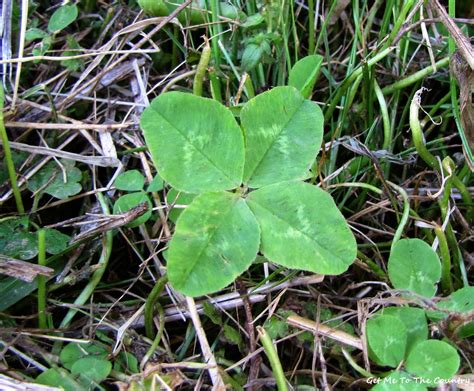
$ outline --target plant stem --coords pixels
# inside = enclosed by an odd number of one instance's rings
[[[167,275],[163,275],[165,276],[160,277],[153,288],[148,297],[146,301],[144,310],[145,326],[146,334],[148,338],[152,339],[154,338],[153,331],[153,312],[156,303],[165,286],[168,281]]]
[[[198,96],[202,96],[203,84],[204,77],[210,60],[211,52],[211,48],[208,40],[206,37],[204,38],[205,42],[204,47],[197,67],[196,72],[194,79],[193,86],[193,93]]]
[[[257,331],[258,333],[268,359],[270,362],[272,369],[277,385],[278,391],[287,391],[288,389],[285,376],[282,368],[281,363],[278,357],[277,351],[270,337],[263,327],[257,325]]]
[[[442,288],[445,293],[451,293],[453,290],[453,283],[451,277],[451,260],[450,253],[447,240],[444,232],[441,226],[437,225],[435,227],[435,233],[438,239],[439,243],[439,248],[441,256],[442,265],[442,269],[441,282]]]
[[[163,334],[165,323],[165,313],[160,303],[155,303],[158,310],[159,318],[159,328],[156,334],[150,347],[143,358],[140,364],[140,368],[144,368],[146,364],[149,359],[155,352],[161,340]],[[157,285],[161,282],[158,281]],[[160,280],[164,278],[164,275]]]
[[[314,0],[308,0],[308,20],[309,24],[308,35],[308,54],[315,54],[315,28],[314,30],[315,24],[315,13]]]
[[[398,90],[400,90],[413,84],[423,79],[432,73],[434,69],[431,65],[413,74],[390,85],[383,88],[382,91],[385,95],[390,94]],[[438,70],[445,67],[449,65],[449,57],[445,57],[434,64]]]
[[[359,182],[349,182],[347,183],[341,183],[330,185],[329,184],[328,189],[332,188],[341,187],[355,187],[364,188],[372,191],[380,195],[384,192],[380,189],[370,184]]]
[[[47,278],[39,274],[37,278],[38,288],[38,326],[40,329],[44,329],[48,328],[47,324],[46,309],[46,284]],[[37,231],[38,243],[38,266],[46,266],[46,255],[45,230],[41,229]]]
[[[18,213],[20,214],[24,214],[24,208],[20,192],[18,187],[14,165],[7,133],[4,124],[4,117],[3,113],[4,103],[4,94],[3,83],[0,82],[0,130],[1,138],[4,150],[4,160],[6,164],[13,192]]]
[[[210,85],[211,95],[213,99],[221,103],[222,103],[222,93],[221,88],[220,81],[216,73],[215,69],[210,69],[209,72]]]
[[[92,294],[99,283],[105,271],[111,254],[113,241],[113,231],[109,230],[104,235],[102,252],[94,272],[88,283],[74,302],[74,306],[83,306]],[[71,308],[62,321],[59,328],[67,328],[77,312],[77,309]],[[102,194],[98,192],[97,197],[101,207],[102,211],[105,215],[109,215],[110,213],[107,203]]]
[[[218,0],[210,0],[211,15],[211,19],[213,23],[211,26],[211,30],[214,37],[212,39],[212,48],[214,60],[214,65],[218,70],[220,67],[220,60],[218,42],[217,40],[222,32],[222,26],[219,22],[220,9],[220,5]]]
[[[391,186],[402,196],[403,200],[403,206],[404,204],[402,216],[399,224],[392,240],[392,244],[391,248],[393,249],[393,247],[396,243],[401,237],[405,226],[408,220],[410,211],[410,207],[407,193],[405,191],[403,188],[389,181],[386,182]]]
[[[364,264],[365,262],[369,268],[377,275],[382,279],[387,279],[387,275],[379,265],[360,251],[358,249],[357,253],[357,257],[358,256]]]

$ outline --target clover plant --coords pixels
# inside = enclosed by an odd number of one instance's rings
[[[270,261],[291,268],[332,275],[342,274],[353,262],[356,255],[356,241],[345,220],[330,195],[318,187],[304,182],[321,146],[323,131],[323,114],[315,103],[305,99],[297,89],[288,86],[275,88],[247,101],[240,114],[240,126],[229,109],[216,101],[181,92],[168,92],[157,97],[143,113],[141,123],[147,145],[160,176],[178,191],[198,194],[178,219],[167,257],[168,276],[170,282],[176,289],[189,296],[199,296],[220,290],[232,282],[251,265],[259,251]]]
[[[148,193],[162,190],[163,186],[163,180],[157,175],[144,191],[145,179],[141,173],[137,170],[129,170],[119,175],[114,182],[116,189],[130,192],[118,198],[113,207],[113,214],[119,214],[124,213],[133,208],[143,203],[147,203],[148,210],[141,216],[126,225],[131,228],[136,227],[148,221],[152,214],[152,205]]]
[[[434,321],[444,321],[448,320],[448,327],[449,331],[459,338],[468,338],[474,336],[474,321],[472,314],[474,311],[474,286],[466,286],[454,292],[444,300],[437,303],[437,307],[441,311],[428,311],[427,316]]]
[[[450,379],[459,370],[460,358],[455,348],[448,343],[443,341],[428,339],[428,326],[424,310],[410,307],[389,307],[380,311],[366,322],[366,334],[369,350],[369,357],[378,364],[396,369],[396,371],[390,372],[375,389],[384,389],[388,385],[398,384],[402,389],[411,390],[427,390],[425,386],[434,387],[438,382]],[[401,364],[405,372],[399,372]],[[404,383],[400,377],[405,377]]]
[[[56,41],[56,35],[61,31],[65,29],[78,19],[79,11],[77,5],[73,4],[64,4],[55,10],[48,21],[47,31],[42,30],[37,27],[39,20],[33,19],[31,26],[26,32],[25,39],[27,42],[41,40],[40,42],[35,45],[32,51],[34,56],[44,56],[52,47]],[[66,39],[68,49],[63,54],[63,56],[72,56],[77,54],[77,50],[82,49],[73,35],[68,35]],[[61,62],[61,65],[72,71],[76,71],[83,66],[83,59],[69,59]],[[29,89],[30,93],[44,87],[40,86]]]
[[[37,232],[32,232],[33,225],[26,216],[18,218],[7,218],[0,220],[0,256],[4,256],[24,260],[29,260],[35,258],[38,253],[38,243]],[[46,251],[50,254],[58,254],[62,252],[67,248],[70,237],[52,228],[45,228]]]
[[[86,343],[69,343],[61,350],[59,358],[63,368],[57,367],[48,369],[37,377],[36,381],[42,384],[51,386],[60,387],[67,391],[78,391],[96,389],[99,383],[106,379],[113,369],[117,371],[126,372],[131,374],[139,372],[137,359],[133,354],[122,351],[114,359],[114,363],[111,362],[111,356],[109,350],[106,345],[97,341]]]
[[[390,280],[395,288],[400,289],[406,289],[426,297],[433,297],[436,292],[436,285],[439,281],[441,277],[441,263],[439,258],[435,251],[426,243],[419,239],[400,239],[393,247],[390,254],[388,265],[388,272]]]
[[[44,194],[48,194],[56,198],[63,200],[68,198],[81,192],[82,188],[81,182],[83,175],[80,169],[77,168],[74,161],[65,159],[61,159],[59,164],[54,161],[50,161],[29,180],[27,186],[30,191],[33,192],[38,199]]]

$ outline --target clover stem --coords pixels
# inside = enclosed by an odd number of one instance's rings
[[[405,226],[408,220],[410,211],[410,207],[407,193],[405,191],[403,188],[389,181],[386,182],[392,187],[402,196],[403,200],[403,211],[401,219],[393,238],[391,248],[393,248],[396,243],[401,237]]]
[[[257,331],[258,333],[268,359],[270,362],[272,369],[277,385],[278,391],[287,391],[288,389],[281,363],[278,357],[277,351],[270,337],[263,327],[257,325]]]
[[[442,266],[441,283],[443,291],[450,294],[453,290],[453,283],[451,277],[451,260],[450,253],[446,236],[441,226],[436,225],[434,230],[439,242],[439,248],[441,256]]]
[[[156,307],[158,311],[159,319],[159,328],[150,347],[146,353],[140,364],[141,368],[144,368],[148,360],[155,352],[161,340],[163,334],[165,322],[165,314],[162,306],[158,301],[158,299],[168,281],[167,275],[165,274],[157,281],[145,303],[145,328],[147,336],[151,339],[153,338],[153,309]]]
[[[149,295],[146,301],[144,310],[145,326],[146,334],[148,338],[152,339],[154,338],[153,331],[153,311],[157,302],[157,301],[165,286],[168,281],[169,280],[166,274],[161,277],[158,280]],[[160,327],[161,329],[161,322]]]
[[[11,185],[18,213],[20,214],[24,214],[24,208],[21,196],[17,182],[14,164],[12,156],[9,142],[7,133],[4,124],[4,117],[3,113],[4,103],[4,92],[3,85],[0,81],[0,129],[1,141],[3,146],[4,152],[4,160],[6,164]]]

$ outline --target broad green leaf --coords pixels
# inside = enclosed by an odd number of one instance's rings
[[[248,268],[257,255],[260,237],[257,221],[243,199],[237,195],[225,192],[218,193],[206,193],[198,196],[178,219],[175,233],[170,243],[167,259],[168,274],[171,284],[179,291],[189,296],[199,296],[217,291],[229,285],[234,279]]]
[[[115,187],[120,190],[131,191],[140,191],[144,189],[145,179],[141,173],[137,170],[130,170],[124,172],[118,176],[114,182]]]
[[[29,221],[27,217],[21,217],[23,218],[4,219],[0,224],[0,254],[14,258],[18,258],[22,260],[26,260],[34,258],[37,254],[38,251],[37,246],[37,235],[29,231]]]
[[[426,297],[432,297],[436,292],[436,285],[439,281],[441,276],[441,264],[438,256],[434,250],[426,243],[419,239],[401,239],[393,247],[389,258],[388,267],[388,272],[391,283],[397,289],[407,289]]]
[[[175,223],[176,223],[177,219],[184,210],[183,206],[189,205],[195,199],[197,195],[196,194],[180,192],[173,188],[171,188],[167,193],[167,203],[170,205],[176,205],[180,207],[173,207],[169,212],[169,219]]]
[[[26,31],[25,38],[26,41],[32,41],[38,39],[42,39],[48,36],[48,33],[38,28],[31,28]]]
[[[459,336],[459,338],[468,338],[474,336],[474,322],[472,321],[464,325],[460,325],[458,330],[456,332],[457,336]]]
[[[218,311],[216,307],[208,301],[204,301],[202,304],[203,311],[206,316],[216,325],[222,326],[223,322],[222,321],[222,316],[220,311]]]
[[[261,13],[259,13],[248,16],[245,20],[240,26],[243,28],[250,28],[255,27],[265,22],[265,18],[264,17]]]
[[[79,375],[81,383],[85,383],[89,386],[93,386],[94,383],[99,383],[107,378],[110,373],[112,369],[112,363],[102,358],[91,356],[87,356],[80,359],[73,364],[71,368],[71,373],[74,375]]]
[[[46,251],[50,254],[58,254],[64,251],[68,246],[69,241],[70,237],[54,229],[45,229]]]
[[[288,84],[294,87],[300,91],[304,98],[308,98],[310,97],[315,84],[320,72],[323,59],[322,55],[310,55],[301,59],[295,63],[290,72]]]
[[[474,286],[468,286],[458,290],[454,292],[449,296],[447,301],[442,301],[437,304],[437,308],[443,309],[455,312],[459,312],[463,313],[465,312],[474,311]]]
[[[246,137],[246,158],[244,172],[244,181],[250,188],[257,188],[267,185],[285,181],[305,178],[321,146],[323,131],[323,116],[321,110],[315,103],[305,99],[294,87],[277,87],[250,100],[243,108],[241,114],[241,121]]]
[[[474,286],[467,286],[452,293],[445,301],[441,301],[437,303],[437,308],[451,312],[465,313],[470,311],[474,311]],[[461,338],[466,338],[474,335],[474,321],[469,322],[466,324],[464,320],[460,322],[455,318],[453,318],[450,327],[455,328],[460,327],[456,330],[456,334]],[[430,311],[426,313],[431,320],[439,321],[448,317],[448,313],[440,311]]]
[[[404,358],[407,344],[407,331],[403,322],[395,316],[387,315],[378,315],[368,320],[366,326],[366,333],[369,349],[369,354],[372,359],[381,365],[388,366],[396,368]]]
[[[154,16],[165,16],[169,14],[169,9],[163,1],[164,0],[138,0],[137,2],[146,14]]]
[[[38,252],[38,245],[37,234],[33,232],[29,232],[29,223],[27,218],[20,218],[6,220],[0,223],[0,254],[14,258],[18,258],[24,260],[28,260],[37,256]],[[46,235],[46,251],[50,254],[57,254],[63,251],[67,248],[70,237],[54,229],[45,229]]]
[[[372,378],[369,380],[373,383],[376,382],[378,383],[371,389],[377,391],[426,391],[427,387],[414,379],[408,373],[400,371],[394,371],[387,376],[383,378]],[[369,382],[368,378],[367,382]]]
[[[163,190],[164,186],[164,182],[162,178],[157,174],[149,184],[147,187],[146,191],[149,192],[157,192]]]
[[[244,159],[244,144],[242,132],[230,111],[222,105],[216,101],[181,92],[170,92],[158,96],[143,113],[141,119],[141,127],[144,133],[145,139],[160,176],[178,190],[193,193],[198,193],[233,189],[241,185]]]
[[[254,43],[249,43],[245,48],[242,55],[241,64],[242,69],[247,72],[251,70],[257,66],[261,59],[264,53],[264,46]],[[268,43],[265,44],[268,45]]]
[[[407,352],[408,354],[417,343],[427,340],[429,333],[428,326],[424,310],[418,308],[408,307],[388,307],[378,312],[384,315],[388,315],[395,316],[404,323],[407,331]]]
[[[53,41],[52,36],[47,36],[41,40],[41,42],[35,45],[32,50],[32,54],[35,56],[41,56],[45,55],[47,51],[52,47]]]
[[[289,334],[289,326],[287,321],[274,316],[271,317],[264,322],[264,327],[267,332],[272,340],[275,339],[284,337]]]
[[[64,51],[62,55],[63,57],[73,56],[77,55],[82,48],[76,40],[73,35],[67,35],[67,47],[69,50]],[[84,60],[80,58],[74,59],[67,59],[60,62],[61,66],[65,67],[72,72],[78,71],[84,64]]]
[[[206,23],[208,20],[207,15],[208,13],[206,5],[206,0],[195,0],[191,2],[190,6],[185,8],[182,12],[179,13],[177,17],[180,22],[187,25],[193,25]],[[175,0],[171,1],[167,0],[138,0],[138,3],[147,14],[153,16],[167,16],[177,8],[185,0]],[[232,19],[232,15],[229,15],[229,10],[226,2],[220,3],[221,15]]]
[[[38,254],[37,243],[37,235],[28,231],[28,219],[16,219],[6,220],[0,223],[0,254],[19,259],[26,260],[34,258]]]
[[[98,343],[89,343],[85,344],[79,343],[69,343],[61,350],[60,355],[60,361],[64,367],[70,370],[75,362],[87,356],[92,356],[100,358],[105,358],[108,356],[109,352],[106,347]]]
[[[80,182],[82,178],[82,173],[79,169],[75,167],[75,161],[63,159],[60,161],[62,168],[54,161],[52,161],[47,164],[36,174],[28,181],[28,189],[34,193],[40,191],[49,194],[58,199],[66,199],[71,196],[79,193],[82,189]]]
[[[310,271],[322,274],[336,275],[345,272],[355,259],[357,251],[355,239],[346,222],[330,195],[319,188],[303,182],[289,182],[264,187],[251,193],[247,200],[249,206],[257,218],[261,229],[261,251],[270,261],[290,268]]]
[[[21,151],[18,151],[12,150],[11,153],[12,160],[15,168],[15,171],[18,173],[21,166],[26,160],[29,156],[29,153]],[[4,182],[5,182],[9,180],[9,176],[8,171],[6,164],[5,158],[1,158],[3,159],[0,159],[0,182],[3,186]]]
[[[49,21],[48,26],[48,31],[52,33],[62,30],[68,26],[76,20],[78,15],[78,9],[76,5],[72,4],[67,4],[69,5],[64,5],[60,7],[54,12]]]
[[[437,340],[427,340],[416,345],[416,349],[413,349],[406,360],[405,365],[407,371],[426,380],[430,381],[433,387],[440,379],[447,381],[456,374],[460,365],[460,358],[455,348],[445,342]]]
[[[152,205],[150,200],[147,194],[143,192],[135,192],[137,193],[132,193],[121,196],[115,203],[113,209],[113,214],[120,214],[124,213],[137,206],[143,203],[147,203],[149,209],[141,216],[140,216],[125,226],[133,228],[145,223],[151,217],[152,213]]]
[[[73,378],[68,372],[63,369],[57,368],[59,369],[50,368],[43,372],[36,379],[37,383],[45,385],[55,387],[62,387],[66,391],[86,391],[87,387],[83,386],[76,382]]]
[[[113,369],[120,372],[124,372],[125,371],[131,373],[139,373],[138,360],[135,355],[125,351],[121,351],[118,356],[114,364]]]
[[[233,345],[237,345],[239,349],[241,351],[244,345],[242,336],[237,329],[227,324],[224,324],[223,330],[225,339],[226,341],[227,342]]]

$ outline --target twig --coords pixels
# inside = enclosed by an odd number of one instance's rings
[[[363,349],[361,340],[360,339],[342,331],[332,328],[320,323],[295,315],[292,315],[287,318],[287,320],[290,325],[298,328],[304,330],[319,334],[327,337],[346,345],[354,347],[360,350]]]
[[[210,365],[208,369],[213,385],[213,390],[225,390],[225,386],[222,378],[220,374],[218,369],[216,360],[212,352],[210,347],[206,336],[201,323],[194,299],[190,297],[186,297],[186,301],[188,308],[201,348],[203,355],[205,359],[206,363]]]
[[[464,36],[464,35],[460,29],[454,22],[450,16],[449,16],[444,7],[440,4],[438,0],[430,0],[429,4],[436,12],[440,18],[443,24],[449,32],[454,40],[460,52],[470,66],[473,71],[474,69],[474,50],[468,38]]]

